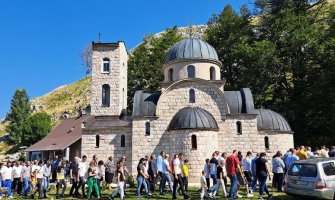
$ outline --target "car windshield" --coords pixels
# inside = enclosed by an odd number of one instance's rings
[[[317,169],[316,165],[312,164],[308,164],[294,163],[290,168],[288,172],[288,175],[293,176],[310,177],[316,177],[317,175]]]
[[[324,172],[327,176],[330,176],[335,175],[335,166],[334,162],[326,162],[328,163],[323,163],[322,165]]]

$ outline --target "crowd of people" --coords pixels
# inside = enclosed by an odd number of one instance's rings
[[[69,181],[71,186],[68,196],[81,197],[92,198],[93,194],[96,198],[100,199],[101,195],[102,183],[104,180],[107,189],[111,189],[113,181],[116,180],[116,187],[111,193],[109,199],[119,198],[124,200],[126,185],[126,176],[130,175],[126,166],[126,157],[122,155],[115,165],[112,157],[108,157],[107,161],[98,160],[98,156],[94,155],[91,161],[87,162],[88,157],[84,155],[80,158],[75,156],[73,163],[57,157],[51,161],[34,160],[30,162],[18,161],[14,162],[0,163],[0,186],[7,189],[7,194],[9,198],[13,198],[12,191],[18,195],[34,197],[37,193],[40,199],[47,198],[47,191],[53,181],[56,185],[56,198],[65,198],[65,193]],[[329,150],[324,146],[314,151],[309,147],[300,146],[300,147],[290,149],[284,154],[279,151],[272,157],[272,170],[268,168],[266,153],[262,152],[254,154],[249,151],[244,156],[240,151],[235,150],[229,155],[225,152],[221,153],[217,151],[214,152],[211,159],[205,159],[204,169],[200,175],[200,198],[216,198],[221,187],[223,191],[222,196],[231,199],[235,199],[241,196],[239,191],[244,189],[247,197],[252,197],[257,185],[260,199],[265,198],[264,194],[267,194],[266,198],[271,199],[272,195],[267,188],[267,179],[271,180],[270,171],[273,175],[272,185],[278,191],[282,191],[283,186],[284,175],[294,161],[322,157],[335,157],[335,146]],[[183,153],[175,154],[171,160],[170,155],[162,151],[157,157],[154,155],[144,157],[140,159],[137,167],[137,188],[136,193],[139,198],[143,196],[151,197],[153,191],[157,190],[161,196],[166,193],[166,184],[173,198],[177,200],[177,194],[182,195],[184,199],[190,199],[188,188],[189,167],[188,169],[189,160],[184,158]],[[229,179],[231,189],[227,192],[227,185]],[[0,192],[0,199],[2,196],[2,189]]]

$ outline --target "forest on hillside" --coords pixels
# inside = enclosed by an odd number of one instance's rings
[[[225,6],[220,13],[214,14],[208,21],[207,28],[205,32],[204,39],[216,49],[223,66],[221,70],[221,77],[226,80],[225,90],[234,90],[244,87],[248,87],[252,90],[256,106],[271,109],[283,114],[290,124],[294,132],[295,144],[298,145],[302,144],[315,146],[335,144],[335,38],[335,6],[332,1],[320,0],[256,0],[252,8],[243,6],[237,11],[232,9],[230,5]],[[175,27],[168,29],[158,37],[151,35],[146,36],[141,44],[133,50],[129,61],[128,90],[128,99],[129,111],[132,110],[132,98],[136,90],[141,90],[153,92],[160,90],[160,83],[163,79],[162,64],[167,50],[182,38]]]

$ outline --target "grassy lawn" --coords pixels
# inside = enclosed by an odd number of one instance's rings
[[[279,192],[274,192],[274,188],[269,188],[271,189],[270,193],[274,195],[273,199],[276,200],[293,200],[298,198],[296,198],[287,196],[285,193]],[[163,200],[172,199],[172,195],[167,193],[164,195],[159,195],[157,191],[153,192],[153,196],[149,198],[142,197],[144,198],[141,199],[156,199]],[[198,190],[199,188],[195,187],[191,187],[190,189],[189,187],[189,194],[192,200],[199,200],[200,196]],[[127,200],[138,200],[137,196],[136,195],[136,189],[134,188],[127,188],[126,192],[127,194]],[[55,193],[56,193],[54,186],[52,185],[50,190],[48,193],[48,199],[56,199]],[[102,192],[102,199],[108,199],[108,196],[111,194],[112,190],[106,190],[105,188]],[[247,198],[245,193],[244,192],[240,192],[240,193],[243,197],[238,199],[258,199],[259,196],[257,192],[254,192],[254,197],[252,198]],[[219,194],[216,199],[224,199],[222,195],[223,194],[222,189],[221,189]],[[23,197],[15,196],[14,194],[14,199],[24,199]],[[70,196],[66,195],[66,199],[75,199],[77,198],[68,197]],[[68,194],[69,194],[69,191],[70,187],[68,187],[65,194]],[[184,199],[179,194],[178,199]],[[25,199],[29,199],[30,198],[25,198]],[[37,199],[37,197],[34,198]]]

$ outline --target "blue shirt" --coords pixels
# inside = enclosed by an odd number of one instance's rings
[[[299,158],[299,157],[293,154],[291,154],[287,156],[285,161],[285,165],[287,169],[289,168],[291,164],[300,159]]]
[[[217,174],[217,170],[218,160],[217,159],[213,157],[210,161],[210,174],[218,175]]]
[[[276,157],[272,159],[272,172],[275,173],[284,173],[284,171],[285,165],[283,161],[280,157]]]
[[[251,164],[251,169],[252,175],[256,176],[255,165],[255,161],[256,161],[258,157],[256,157],[252,159]]]
[[[159,155],[156,160],[157,173],[158,172],[162,172],[163,170],[163,159],[161,155]]]
[[[205,176],[206,178],[210,178],[210,171],[208,167],[207,162],[204,167],[205,172]]]

